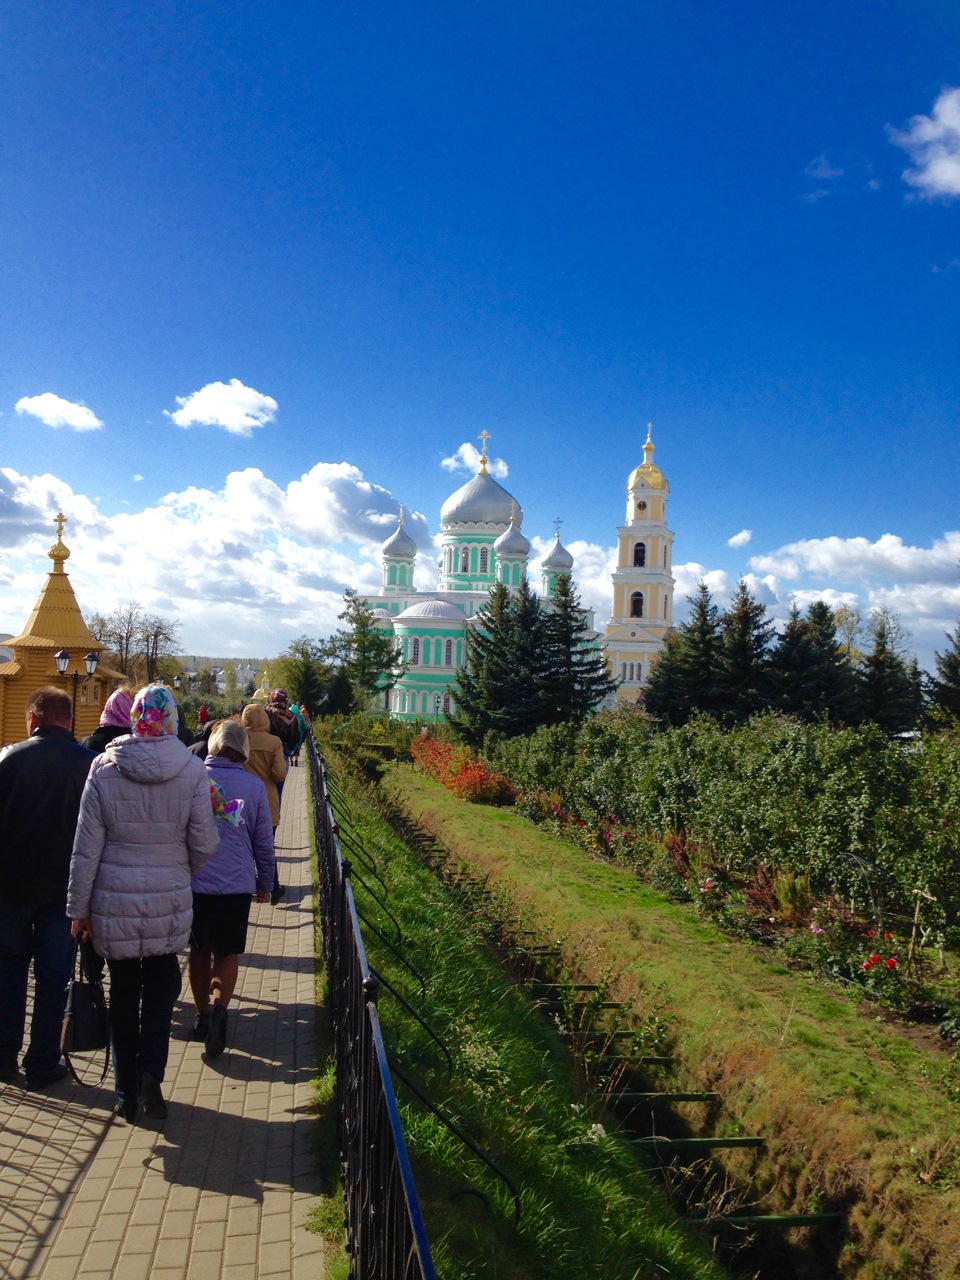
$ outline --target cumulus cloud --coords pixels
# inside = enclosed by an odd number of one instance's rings
[[[752,531],[748,529],[744,529],[739,532],[727,540],[727,545],[733,548],[738,548],[748,544],[752,538]]]
[[[274,420],[279,406],[274,399],[244,385],[234,377],[229,383],[213,382],[185,397],[175,397],[179,408],[174,411],[164,411],[177,426],[187,428],[195,424],[221,427],[230,433],[250,437],[254,428],[261,427]]]
[[[913,116],[905,130],[888,127],[888,135],[893,143],[907,152],[913,166],[905,170],[902,175],[904,181],[918,190],[921,196],[928,199],[960,197],[960,88],[945,87],[937,99],[929,116],[921,115]]]
[[[480,469],[481,454],[472,444],[464,442],[454,454],[441,460],[441,466],[449,472],[464,471],[474,474]],[[505,478],[508,474],[508,466],[502,459],[488,460],[488,470],[490,474],[499,479]]]
[[[188,652],[277,654],[298,634],[326,636],[336,629],[346,586],[374,594],[382,581],[378,547],[396,526],[399,503],[389,491],[366,480],[358,469],[346,463],[321,463],[283,488],[254,468],[229,473],[220,488],[193,487],[170,493],[145,509],[103,516],[93,502],[51,475],[30,477],[0,468],[0,580],[6,581],[0,630],[21,630],[50,565],[45,553],[55,539],[54,516],[61,509],[69,519],[63,536],[72,553],[67,570],[83,610],[105,612],[130,599],[181,621],[183,641]],[[417,558],[417,586],[429,590],[437,584],[434,548],[424,516],[405,507],[404,527],[428,554]]]
[[[102,429],[103,423],[91,410],[81,403],[73,403],[49,391],[39,395],[21,398],[15,405],[16,414],[33,416],[48,426],[55,428],[65,427],[78,432],[84,432]]]
[[[137,483],[142,481],[144,478],[143,474],[139,473],[133,473],[132,480]]]
[[[846,538],[832,537],[804,540],[789,544],[771,553],[752,557],[750,563],[753,569],[793,580],[806,573],[864,583],[873,578],[929,583],[955,581],[960,553],[960,530],[946,533],[929,548],[909,547],[898,535],[884,534],[874,542],[862,537]]]

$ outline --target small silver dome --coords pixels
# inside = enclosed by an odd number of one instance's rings
[[[465,619],[464,613],[454,606],[435,598],[429,598],[412,605],[393,618],[393,622],[411,622],[422,619],[442,619],[463,623]]]
[[[514,522],[508,528],[494,543],[494,551],[498,557],[528,557],[530,549],[530,544]]]
[[[560,542],[557,536],[554,546],[542,562],[542,567],[549,570],[559,572],[569,572],[574,567],[574,560],[571,554]]]
[[[402,523],[399,523],[395,531],[382,545],[382,552],[385,557],[395,559],[411,559],[415,557],[417,552],[417,545],[404,530]]]

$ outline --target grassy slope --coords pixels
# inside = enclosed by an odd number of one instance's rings
[[[365,942],[372,965],[406,992],[450,1048],[454,1070],[448,1076],[434,1044],[427,1042],[387,992],[380,995],[380,1014],[387,1043],[436,1104],[446,1109],[516,1181],[524,1210],[519,1228],[512,1221],[512,1199],[456,1139],[398,1087],[404,1130],[413,1160],[420,1199],[439,1274],[461,1280],[653,1280],[718,1280],[724,1274],[697,1233],[677,1220],[659,1185],[643,1171],[632,1152],[614,1139],[592,1137],[590,1119],[577,1104],[564,1045],[506,978],[471,915],[414,855],[341,774],[352,796],[352,812],[338,811],[341,828],[375,856],[389,887],[390,909],[403,929],[403,952],[427,977],[427,991],[421,995],[368,928]],[[365,912],[379,913],[354,876],[354,888]],[[476,1199],[477,1190],[491,1197],[487,1208]]]
[[[676,1085],[719,1090],[724,1101],[714,1132],[762,1133],[769,1141],[766,1156],[735,1152],[731,1164],[741,1175],[754,1160],[766,1191],[761,1211],[802,1210],[828,1203],[851,1204],[843,1273],[863,1280],[955,1276],[960,1268],[960,1160],[953,1144],[956,1106],[950,1063],[913,1046],[896,1028],[867,1019],[842,991],[778,966],[774,957],[727,938],[685,906],[672,904],[638,882],[630,870],[590,860],[581,850],[540,831],[509,810],[465,805],[433,782],[405,768],[386,772],[385,791],[457,858],[486,873],[507,892],[526,924],[546,938],[560,938],[574,974],[585,980],[613,971],[617,996],[635,998],[641,1013],[660,1003],[675,1014]]]

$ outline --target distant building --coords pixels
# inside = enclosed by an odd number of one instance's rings
[[[105,698],[126,679],[101,660],[93,677],[87,677],[84,659],[91,652],[101,656],[107,648],[95,639],[86,624],[64,566],[71,553],[62,540],[62,530],[67,518],[59,513],[56,520],[58,537],[48,554],[53,564],[23,631],[15,637],[5,637],[4,648],[13,654],[10,660],[0,662],[0,744],[8,745],[26,738],[25,707],[30,696],[43,685],[61,686],[75,701],[75,737],[88,736],[97,727]],[[61,651],[70,655],[65,676],[58,675],[54,655]]]
[[[402,509],[397,529],[383,545],[383,581],[378,595],[365,597],[381,627],[393,633],[404,670],[394,687],[384,692],[382,705],[395,717],[412,720],[455,711],[454,683],[457,670],[465,665],[466,635],[497,581],[515,590],[526,576],[530,544],[521,531],[523,512],[514,497],[489,474],[485,450],[477,474],[447,499],[441,510],[440,581],[436,592],[420,593],[415,589],[414,574],[417,546],[404,529]],[[541,594],[548,598],[559,572],[572,572],[574,559],[560,543],[558,531],[553,548],[542,563]],[[593,626],[592,612],[584,611],[588,628]]]
[[[418,547],[404,529],[402,508],[397,528],[382,546],[382,584],[378,595],[365,597],[381,627],[393,633],[405,670],[392,689],[383,693],[383,707],[399,719],[423,718],[455,710],[454,680],[464,663],[466,635],[497,581],[514,590],[526,576],[530,544],[521,531],[523,513],[515,498],[488,473],[485,451],[477,474],[447,499],[441,510],[440,581],[436,592],[418,593],[413,580]],[[641,464],[630,473],[626,488],[626,523],[618,529],[618,563],[613,575],[613,605],[604,637],[596,640],[605,650],[612,676],[619,681],[616,703],[635,701],[672,625],[674,582],[671,569],[673,533],[667,527],[668,482],[653,461],[654,448],[649,427]],[[559,573],[573,574],[574,558],[561,543],[558,530],[553,547],[542,562],[541,597],[548,600]],[[586,625],[593,630],[593,612],[584,610]]]
[[[621,682],[615,697],[618,703],[634,701],[646,681],[672,624],[675,581],[672,575],[672,551],[673,535],[666,523],[669,486],[663,474],[653,461],[654,450],[650,427],[643,450],[644,461],[630,473],[626,488],[626,521],[618,530],[618,563],[613,575],[613,603],[603,642],[612,675]]]

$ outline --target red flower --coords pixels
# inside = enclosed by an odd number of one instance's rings
[[[868,936],[873,937],[875,932],[873,929],[869,929],[871,930],[868,930]]]
[[[584,824],[583,823],[582,821],[578,821],[577,824],[578,827],[582,828]]]
[[[884,934],[885,941],[886,940],[891,940],[892,938],[892,934],[888,932]]]
[[[864,961],[861,967],[863,971],[867,972],[871,967],[871,963],[868,961]]]
[[[895,958],[891,957],[886,960],[886,968],[891,971],[897,967],[897,962]]]
[[[870,964],[877,964],[880,960],[880,956],[876,954],[870,955]]]

